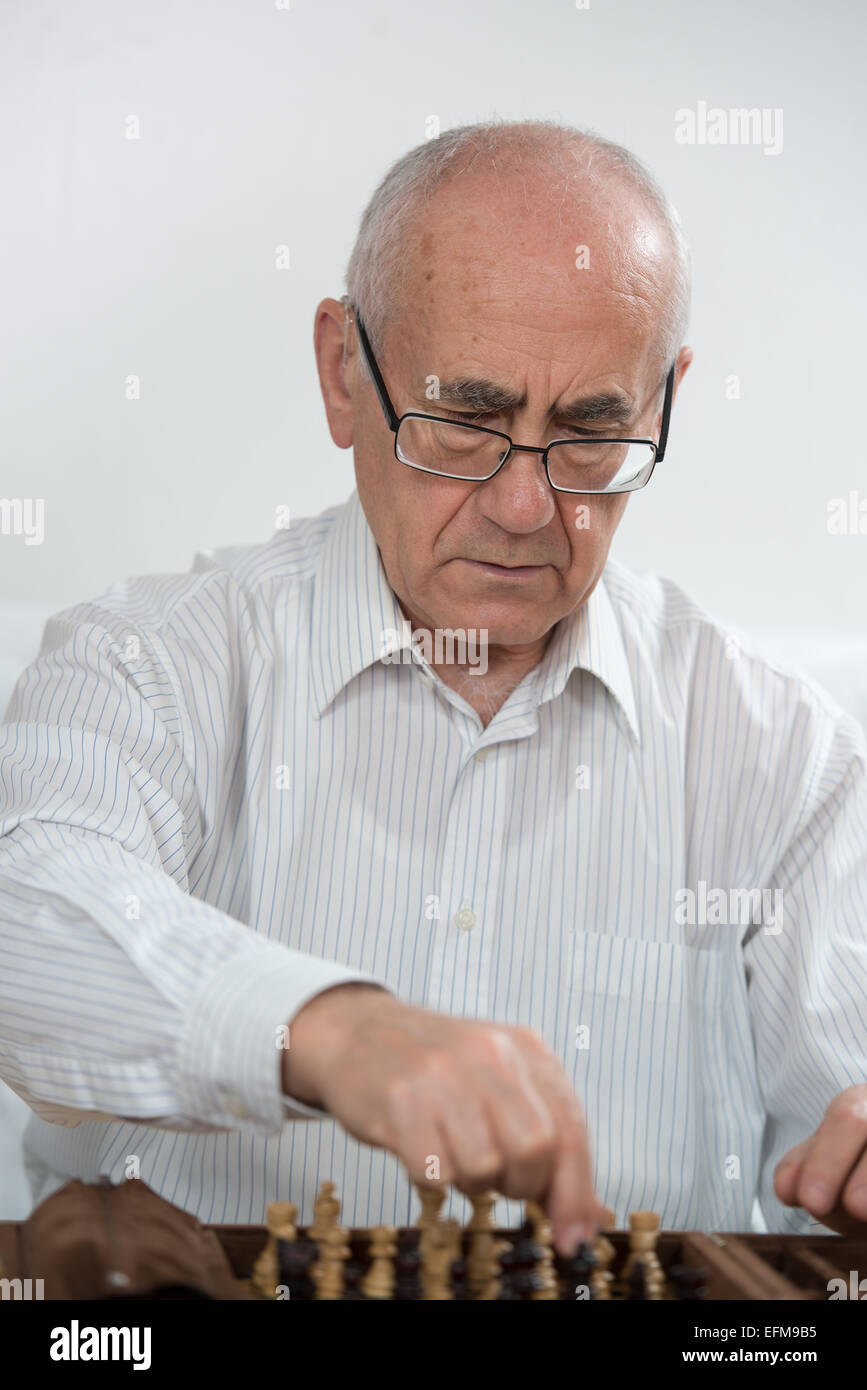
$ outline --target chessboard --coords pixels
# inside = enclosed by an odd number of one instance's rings
[[[211,1299],[237,1301],[531,1301],[688,1303],[694,1306],[720,1300],[804,1301],[867,1300],[867,1240],[829,1235],[797,1236],[665,1230],[654,1212],[633,1211],[626,1230],[614,1229],[614,1213],[606,1213],[596,1238],[565,1258],[554,1248],[550,1226],[542,1208],[528,1201],[519,1227],[507,1230],[494,1225],[495,1193],[471,1198],[472,1216],[465,1227],[441,1217],[448,1191],[431,1183],[418,1190],[420,1210],[414,1226],[347,1229],[340,1221],[340,1203],[333,1182],[322,1183],[309,1225],[299,1224],[296,1206],[285,1200],[269,1205],[266,1225],[202,1224],[136,1179],[117,1184],[71,1181],[44,1200],[24,1222],[0,1223],[0,1297],[18,1299]]]
[[[291,1202],[274,1202],[268,1208],[266,1228],[212,1226],[249,1297],[275,1301],[693,1301],[718,1300],[829,1300],[834,1289],[848,1287],[850,1269],[867,1269],[867,1241],[831,1236],[795,1236],[664,1231],[655,1212],[632,1212],[627,1232],[604,1225],[596,1238],[566,1258],[554,1249],[549,1221],[537,1203],[526,1203],[524,1224],[513,1230],[496,1227],[491,1216],[498,1196],[490,1192],[472,1199],[472,1218],[465,1227],[440,1217],[447,1190],[432,1184],[418,1190],[421,1211],[416,1225],[408,1227],[347,1228],[340,1224],[340,1205],[333,1182],[324,1182],[314,1204],[314,1222],[308,1227],[297,1224],[297,1210]]]

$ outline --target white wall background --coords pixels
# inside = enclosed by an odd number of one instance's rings
[[[731,0],[719,7],[682,0],[591,0],[584,11],[569,0],[293,0],[287,10],[268,0],[77,0],[2,0],[0,288],[3,296],[0,495],[45,498],[45,541],[40,547],[0,534],[0,598],[72,603],[128,573],[187,569],[195,549],[267,538],[278,502],[306,515],[343,498],[353,486],[351,460],[328,439],[314,371],[310,324],[319,297],[342,292],[342,273],[363,204],[390,161],[425,137],[425,118],[436,113],[443,126],[489,117],[549,116],[592,127],[631,146],[657,173],[681,210],[695,253],[694,363],[674,414],[670,454],[645,493],[632,499],[614,553],[627,564],[668,573],[731,624],[781,629],[864,630],[867,593],[867,535],[828,535],[827,500],[867,487],[862,401],[865,370],[865,10],[860,0]],[[783,108],[783,151],[676,143],[674,112],[701,102],[714,106]],[[125,400],[126,375],[141,377],[141,401]],[[291,269],[275,268],[275,246],[290,245]],[[125,139],[125,119],[139,117],[141,139]],[[740,400],[725,399],[729,374],[740,378]]]
[[[342,274],[362,206],[389,163],[424,137],[427,117],[437,114],[443,127],[493,116],[562,118],[627,143],[650,164],[678,204],[693,244],[697,278],[691,341],[697,353],[674,413],[669,455],[646,491],[632,499],[614,551],[626,564],[667,572],[734,627],[790,630],[790,650],[859,715],[867,706],[865,647],[827,634],[867,631],[867,535],[830,536],[826,523],[828,499],[867,494],[863,409],[865,361],[865,13],[861,0],[733,0],[713,6],[690,0],[591,0],[585,10],[568,0],[293,0],[287,10],[269,0],[0,0],[0,497],[44,498],[46,534],[40,547],[0,532],[0,707],[36,644],[44,612],[97,593],[123,574],[186,569],[196,549],[267,538],[279,503],[307,515],[344,498],[353,485],[351,459],[330,445],[315,378],[310,325],[319,298],[342,291]],[[783,150],[774,157],[755,147],[676,144],[674,111],[702,101],[711,106],[783,108]],[[0,1217],[22,1216],[30,1208],[17,1148],[26,1108],[0,1086]],[[124,399],[127,375],[141,377],[141,401]],[[291,270],[275,269],[275,246],[290,245]],[[124,138],[129,115],[140,119],[141,139]],[[740,399],[725,398],[729,375],[740,378]]]

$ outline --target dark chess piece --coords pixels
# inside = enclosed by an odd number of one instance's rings
[[[468,1272],[467,1261],[462,1257],[453,1262],[451,1266],[451,1282],[454,1301],[463,1301],[469,1298],[468,1281]]]
[[[531,1301],[538,1290],[543,1289],[543,1281],[537,1272],[544,1253],[535,1238],[535,1230],[532,1220],[527,1220],[520,1229],[510,1250],[504,1251],[500,1258],[501,1276],[501,1291],[500,1298],[506,1301]]]
[[[308,1238],[300,1236],[297,1240],[285,1242],[277,1238],[277,1258],[280,1284],[287,1288],[289,1300],[311,1301],[314,1297],[314,1284],[310,1271],[318,1256],[316,1243]]]
[[[497,1301],[518,1301],[521,1297],[520,1292],[516,1290],[514,1284],[517,1274],[515,1263],[515,1254],[513,1246],[509,1246],[499,1254],[500,1286]]]
[[[344,1264],[344,1281],[341,1301],[367,1301],[360,1287],[365,1271],[365,1266],[363,1260],[351,1259]]]
[[[418,1230],[400,1230],[397,1237],[397,1254],[395,1258],[395,1283],[393,1293],[393,1301],[420,1301],[423,1292],[420,1275],[421,1259],[419,1248]]]
[[[571,1257],[561,1257],[559,1264],[560,1274],[566,1286],[568,1298],[578,1298],[578,1290],[586,1291],[586,1301],[594,1300],[596,1296],[592,1285],[592,1274],[597,1262],[592,1243],[586,1242],[579,1245]]]
[[[668,1276],[676,1291],[676,1297],[678,1301],[700,1301],[706,1299],[708,1295],[707,1284],[709,1273],[707,1269],[702,1267],[690,1267],[677,1264],[671,1266],[668,1271]]]
[[[631,1269],[626,1281],[626,1300],[631,1301],[646,1301],[648,1296],[647,1292],[645,1272],[645,1264],[641,1261],[636,1261]]]

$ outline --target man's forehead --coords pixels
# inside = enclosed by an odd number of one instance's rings
[[[548,259],[560,266],[565,255],[574,264],[576,242],[587,244],[591,261],[644,258],[650,262],[666,263],[669,256],[668,241],[658,215],[645,204],[634,190],[615,178],[586,185],[575,181],[567,187],[560,182],[547,183],[536,167],[527,174],[465,175],[438,187],[418,213],[410,237],[425,268],[441,273],[451,267],[468,268],[471,262],[498,264],[511,253],[535,261]]]
[[[494,382],[519,392],[540,375],[559,392],[572,382],[589,390],[614,387],[635,395],[648,389],[641,384],[659,352],[661,301],[637,276],[620,285],[607,274],[558,290],[557,281],[537,276],[532,284],[504,268],[472,267],[465,264],[451,285],[435,279],[425,282],[416,302],[409,296],[391,321],[396,363],[402,361],[414,374],[436,375],[444,399],[443,383],[474,379]]]
[[[556,338],[564,339],[564,357],[573,355],[572,338],[589,332],[654,334],[667,297],[671,268],[670,252],[658,223],[621,190],[590,206],[574,200],[556,208],[528,209],[521,198],[514,207],[515,183],[464,178],[437,191],[427,209],[407,262],[396,309],[408,309],[408,317],[433,338],[477,324],[482,334],[493,328],[497,339],[512,325],[529,341],[534,335],[545,340],[544,354],[557,353]]]
[[[407,315],[393,324],[392,360],[419,389],[429,392],[433,378],[438,399],[480,410],[520,410],[540,387],[553,396],[588,397],[587,418],[626,417],[635,402],[646,393],[658,346],[654,320],[640,323],[617,302],[616,311],[601,314],[573,313],[558,305],[528,321],[517,304],[508,312],[467,298],[457,310],[446,301],[424,311]],[[551,326],[554,317],[565,327]]]

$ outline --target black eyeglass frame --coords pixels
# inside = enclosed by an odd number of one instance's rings
[[[353,311],[361,350],[369,370],[386,421],[395,438],[394,453],[398,462],[431,475],[469,482],[484,482],[495,476],[505,465],[513,452],[531,452],[541,455],[549,484],[553,490],[574,495],[613,495],[639,490],[648,484],[658,463],[663,460],[667,446],[676,366],[676,361],[672,364],[666,379],[659,438],[658,442],[646,437],[594,437],[592,442],[639,444],[651,447],[655,451],[647,476],[638,485],[595,492],[558,487],[551,480],[548,460],[549,450],[556,444],[581,443],[574,438],[550,441],[547,446],[519,446],[505,433],[482,426],[417,411],[410,411],[398,416],[390,398],[361,317],[356,307],[345,296],[344,304]],[[427,420],[473,430],[503,439],[509,446],[497,467],[485,477],[468,478],[463,475],[454,475],[402,460],[397,452],[398,433],[401,423],[408,418]]]

